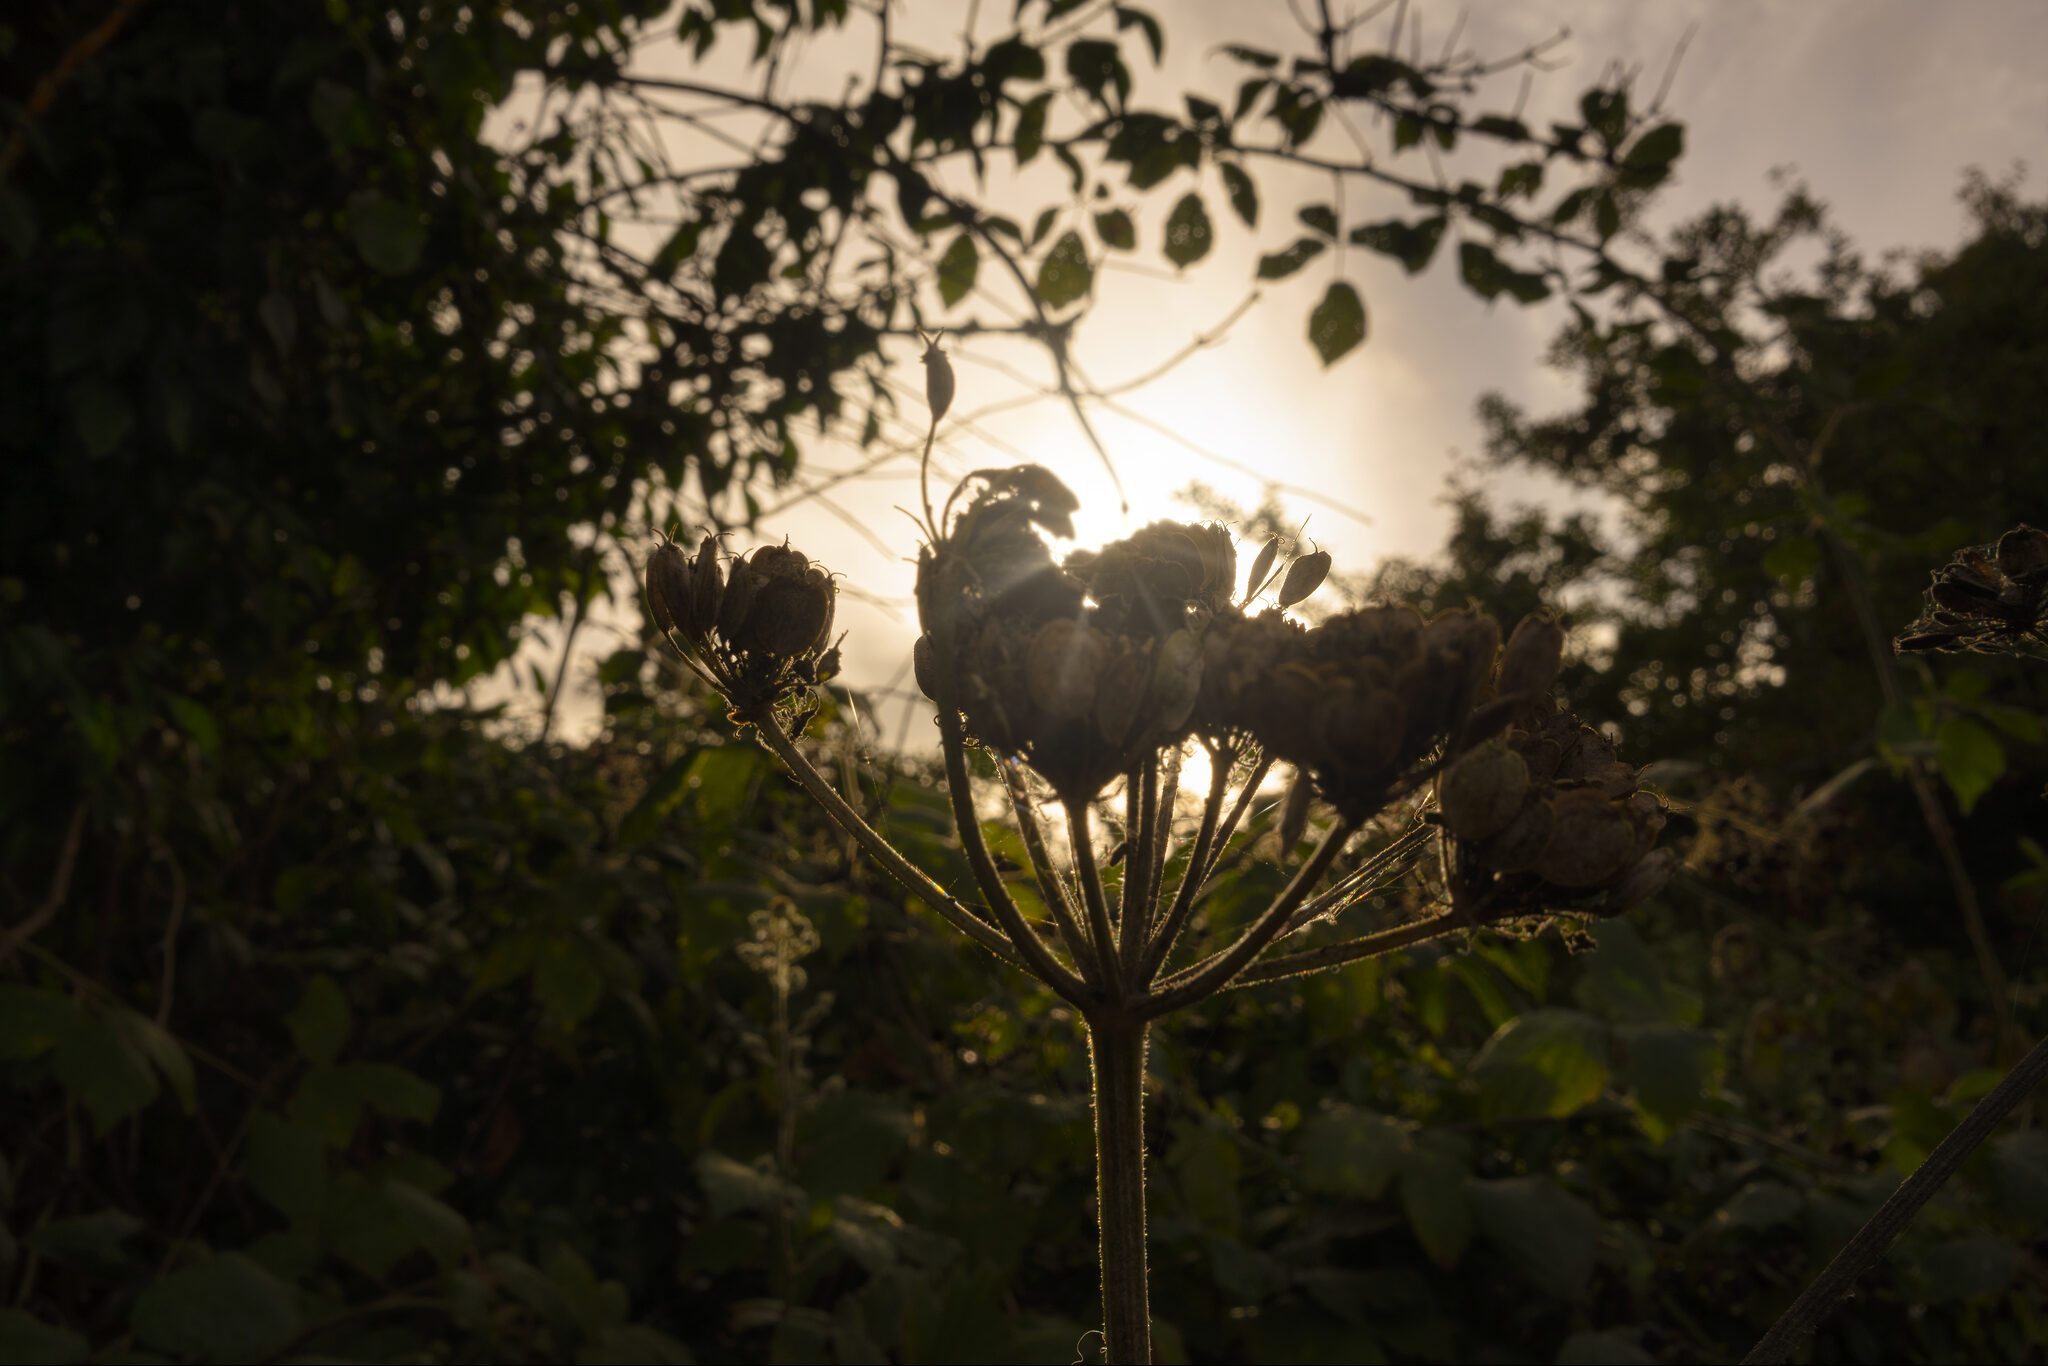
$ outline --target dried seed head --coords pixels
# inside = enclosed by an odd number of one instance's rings
[[[1180,630],[1165,637],[1154,650],[1149,702],[1151,728],[1164,732],[1178,731],[1186,722],[1200,694],[1203,664],[1202,643],[1192,631]]]
[[[1505,829],[1522,810],[1531,786],[1526,762],[1504,743],[1496,742],[1465,752],[1440,779],[1438,800],[1448,828],[1461,839],[1482,840]]]
[[[1107,662],[1098,679],[1093,711],[1096,731],[1106,745],[1120,749],[1131,742],[1141,723],[1147,679],[1147,669],[1143,658],[1126,643],[1125,648]]]
[[[1555,824],[1550,839],[1533,869],[1543,880],[1563,889],[1586,889],[1604,885],[1624,871],[1636,854],[1636,830],[1624,809],[1609,798],[1587,788],[1560,792],[1552,802]]]
[[[1030,701],[1049,716],[1068,721],[1089,718],[1095,709],[1097,689],[1109,653],[1106,640],[1090,628],[1067,619],[1045,623],[1032,638],[1025,662],[1025,682]]]
[[[646,595],[656,624],[664,633],[682,627],[687,635],[691,612],[692,590],[690,565],[679,547],[665,538],[649,558],[645,574]]]
[[[1478,858],[1488,868],[1501,873],[1520,873],[1534,867],[1549,843],[1555,826],[1555,814],[1549,801],[1540,799],[1529,802],[1503,830],[1478,845],[1476,851]]]
[[[1311,596],[1328,576],[1332,566],[1332,557],[1328,551],[1316,551],[1295,560],[1289,567],[1283,579],[1277,600],[1282,609],[1291,607]]]

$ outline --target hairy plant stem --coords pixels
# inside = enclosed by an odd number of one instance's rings
[[[1096,1141],[1101,1292],[1107,1363],[1150,1363],[1151,1355],[1145,1196],[1145,1147],[1143,1109],[1148,1025],[1141,1020],[1104,1012],[1088,1018]]]
[[[1826,1318],[1934,1194],[1958,1170],[1968,1156],[2029,1095],[2048,1077],[2048,1039],[2042,1040],[1994,1087],[1903,1183],[1744,1358],[1744,1364],[1785,1362]]]

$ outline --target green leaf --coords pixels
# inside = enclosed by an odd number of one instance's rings
[[[1766,571],[1781,580],[1788,588],[1795,589],[1817,574],[1821,559],[1821,546],[1813,538],[1801,535],[1780,538],[1763,557],[1762,566]]]
[[[1413,224],[1397,219],[1362,225],[1351,232],[1349,239],[1352,243],[1398,259],[1408,274],[1417,275],[1429,265],[1444,235],[1448,222],[1445,216],[1436,216]]]
[[[84,1359],[91,1350],[88,1341],[76,1332],[45,1324],[19,1308],[0,1307],[0,1363],[47,1363],[51,1366],[69,1366]]]
[[[37,1057],[56,1047],[84,1021],[84,1013],[75,999],[54,991],[11,984],[0,984],[0,1061],[22,1061]]]
[[[543,943],[537,956],[533,974],[535,994],[554,1024],[565,1030],[572,1029],[593,1012],[602,999],[605,981],[600,969],[586,946],[576,939],[556,938]]]
[[[1400,1198],[1413,1232],[1429,1258],[1445,1269],[1455,1265],[1471,1240],[1474,1222],[1474,1213],[1468,1189],[1470,1183],[1464,1166],[1442,1153],[1412,1151],[1400,1165]]]
[[[1166,1153],[1166,1164],[1174,1173],[1188,1209],[1204,1226],[1225,1234],[1235,1234],[1242,1218],[1237,1189],[1243,1163],[1234,1139],[1213,1125],[1191,1125],[1182,1129]]]
[[[1580,1298],[1594,1269],[1601,1222],[1591,1207],[1545,1176],[1470,1182],[1469,1193],[1479,1232],[1509,1257],[1534,1286],[1557,1299],[1569,1301]]]
[[[239,1253],[225,1253],[172,1273],[150,1284],[136,1300],[130,1323],[142,1343],[177,1356],[211,1360],[244,1361],[265,1359],[297,1337],[304,1324],[295,1288]]]
[[[1221,162],[1218,166],[1231,206],[1241,221],[1248,227],[1255,227],[1258,219],[1259,203],[1256,187],[1250,175],[1235,163]]]
[[[1782,1183],[1771,1181],[1756,1181],[1747,1185],[1711,1215],[1708,1228],[1714,1230],[1759,1230],[1776,1228],[1795,1219],[1804,1207],[1804,1199],[1798,1191]]]
[[[1035,96],[1022,106],[1013,138],[1016,161],[1020,168],[1034,159],[1042,149],[1048,109],[1053,93],[1048,91]]]
[[[1042,302],[1050,309],[1064,308],[1086,296],[1092,287],[1093,270],[1088,260],[1084,243],[1076,231],[1069,230],[1057,240],[1040,265],[1036,283],[1036,290]]]
[[[1968,816],[1977,801],[2006,769],[2006,759],[2003,747],[1993,733],[1975,720],[1965,717],[1952,717],[1942,723],[1936,734],[1938,767],[1954,794],[1963,813]]]
[[[2010,1239],[1988,1232],[1972,1232],[1913,1250],[1904,1257],[1920,1301],[1939,1304],[1983,1299],[2004,1292],[2018,1276],[2024,1261],[2019,1247]]]
[[[296,1220],[317,1215],[325,1198],[327,1186],[326,1143],[321,1133],[290,1122],[270,1112],[261,1110],[252,1118],[242,1165],[242,1174],[260,1197],[287,1217]]]
[[[126,395],[114,383],[96,375],[78,381],[69,388],[68,395],[74,426],[89,456],[99,458],[109,455],[125,441],[134,424],[134,410]]]
[[[1313,238],[1301,238],[1281,252],[1261,256],[1257,269],[1257,279],[1282,279],[1295,273],[1325,250],[1328,244],[1322,240]]]
[[[1136,247],[1135,227],[1130,217],[1124,210],[1117,209],[1095,214],[1094,221],[1098,235],[1106,246],[1119,250],[1130,251]]]
[[[1313,231],[1328,239],[1335,240],[1338,234],[1338,219],[1334,210],[1329,204],[1313,204],[1298,210],[1298,219]]]
[[[1616,1081],[1630,1092],[1645,1132],[1654,1142],[1663,1143],[1718,1083],[1723,1059],[1716,1037],[1705,1031],[1665,1023],[1626,1026],[1617,1034],[1625,1055]]]
[[[1162,60],[1165,39],[1162,27],[1157,19],[1149,13],[1130,6],[1116,5],[1112,7],[1118,32],[1122,32],[1131,27],[1136,27],[1141,30],[1150,49],[1155,65]]]
[[[341,990],[330,976],[323,973],[313,978],[308,984],[298,1004],[287,1017],[287,1023],[295,1043],[302,1054],[316,1064],[325,1065],[333,1062],[346,1042],[352,1029],[351,1011]]]
[[[107,1017],[90,1013],[58,1043],[53,1060],[57,1076],[68,1093],[82,1102],[92,1116],[95,1134],[102,1137],[120,1120],[148,1105],[160,1092],[157,1070],[150,1066],[144,1053]]]
[[[1561,1009],[1544,1009],[1520,1017],[1497,1030],[1472,1063],[1482,1115],[1490,1119],[1535,1116],[1564,1118],[1601,1096],[1609,1075],[1607,1028],[1588,1015]]]
[[[1646,131],[1634,141],[1621,163],[1626,169],[1641,171],[1663,171],[1683,153],[1685,138],[1683,125],[1676,123],[1665,123]]]
[[[1203,202],[1198,193],[1190,192],[1180,199],[1167,220],[1163,248],[1164,255],[1178,267],[1183,269],[1205,257],[1213,245],[1213,230]]]
[[[704,1190],[711,1213],[717,1218],[741,1211],[771,1212],[779,1208],[794,1207],[802,1202],[802,1192],[779,1177],[714,1151],[705,1151],[699,1155],[694,1165],[695,1174]]]
[[[1298,1143],[1305,1187],[1313,1192],[1372,1200],[1380,1197],[1395,1173],[1407,1145],[1407,1132],[1391,1118],[1341,1103],[1311,1116],[1301,1127]]]
[[[77,1265],[100,1272],[119,1267],[126,1259],[125,1242],[143,1229],[142,1221],[126,1211],[110,1208],[90,1214],[51,1220],[31,1230],[23,1239],[24,1246],[30,1251],[52,1261]]]
[[[1692,1025],[1699,1022],[1703,1005],[1697,994],[1667,983],[1654,955],[1635,927],[1624,918],[1598,921],[1592,932],[1596,949],[1574,993],[1576,1001],[1587,1010],[1611,1019]]]
[[[971,232],[962,231],[954,239],[938,263],[938,284],[942,300],[949,307],[956,304],[973,289],[978,272],[980,251]]]
[[[2048,1226],[2048,1131],[2034,1129],[2002,1135],[1988,1143],[1986,1165],[1999,1212],[2035,1227]]]
[[[418,267],[426,242],[426,230],[415,210],[391,200],[374,190],[361,190],[350,196],[347,206],[349,228],[358,251],[364,261],[377,271],[388,275],[404,275]]]
[[[1366,316],[1363,303],[1355,288],[1345,280],[1331,282],[1321,301],[1309,316],[1308,335],[1324,366],[1330,365],[1361,343],[1366,335]]]

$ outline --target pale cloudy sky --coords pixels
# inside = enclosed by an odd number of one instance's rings
[[[1542,406],[1566,395],[1540,361],[1561,310],[1482,304],[1458,286],[1448,251],[1425,277],[1408,279],[1394,263],[1355,249],[1269,288],[1224,340],[1124,402],[1231,464],[1193,453],[1145,424],[1104,412],[1096,419],[1133,499],[1130,520],[1120,518],[1105,475],[1067,412],[1056,402],[1033,403],[941,437],[942,456],[953,470],[1013,462],[1019,449],[1065,478],[1084,499],[1083,540],[1103,540],[1157,517],[1189,515],[1174,495],[1197,479],[1249,505],[1267,480],[1322,491],[1328,502],[1290,494],[1281,499],[1344,567],[1363,569],[1385,554],[1430,554],[1449,524],[1440,496],[1457,458],[1478,448],[1474,403],[1491,390]],[[1954,194],[1968,165],[1999,174],[2038,157],[2048,131],[2048,0],[1560,0],[1466,5],[1460,48],[1503,55],[1568,28],[1561,69],[1536,80],[1530,121],[1564,107],[1615,62],[1639,70],[1638,99],[1653,93],[1689,33],[1665,105],[1688,126],[1688,149],[1655,217],[1664,222],[1729,199],[1761,208],[1776,201],[1768,171],[1791,166],[1868,253],[1951,245],[1964,220]],[[1077,362],[1103,388],[1139,374],[1229,312],[1250,291],[1255,257],[1298,236],[1294,207],[1331,196],[1327,180],[1265,174],[1259,231],[1237,224],[1211,171],[1201,183],[1219,234],[1214,252],[1177,278],[1157,254],[1162,224],[1186,176],[1138,201],[1139,270],[1099,271],[1093,311],[1077,337]],[[761,538],[784,536],[896,608],[843,602],[849,683],[877,688],[898,679],[914,632],[908,601],[915,534],[895,507],[916,505],[913,462],[833,490],[837,511],[812,502],[770,520]],[[1135,103],[1162,103],[1180,88],[1206,89],[1226,105],[1243,70],[1217,51],[1226,42],[1300,51],[1305,40],[1281,0],[1153,3],[1168,32],[1165,68],[1141,79]],[[1028,348],[975,338],[949,342],[960,384],[956,415],[1024,392],[1003,366],[1044,377],[1047,364]],[[1305,317],[1336,269],[1361,289],[1371,319],[1368,343],[1325,371],[1305,341]],[[873,30],[858,23],[842,39],[815,42],[799,54],[779,88],[788,94],[831,93],[871,60]],[[913,0],[897,6],[897,35],[956,51],[966,5]],[[1062,201],[1065,175],[1044,163],[996,186],[995,202],[1023,209]],[[1347,224],[1402,214],[1409,207],[1390,191],[1351,192]],[[693,76],[754,86],[742,53],[720,47]],[[1426,52],[1440,48],[1460,9],[1420,5]],[[568,698],[557,726],[572,737],[596,722],[587,699]],[[1555,490],[1489,475],[1490,486],[1505,500],[1555,497]],[[1000,319],[1005,299],[994,290],[943,317]],[[858,463],[854,447],[814,445],[814,473]],[[732,159],[725,147],[690,148],[685,136],[677,150],[707,164]],[[982,6],[984,36],[1006,28],[1009,4]],[[897,357],[906,387],[922,392],[915,347]],[[654,49],[647,70],[684,70],[681,56]],[[1492,104],[1512,103],[1515,81]],[[1367,513],[1366,524],[1331,504]]]

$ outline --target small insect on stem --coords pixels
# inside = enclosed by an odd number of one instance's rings
[[[938,345],[945,333],[927,334],[920,329],[918,335],[927,345],[921,359],[926,369],[926,391],[931,420],[920,466],[920,489],[927,527],[935,546],[940,540],[940,529],[933,514],[929,490],[929,463],[938,425],[949,408],[955,394],[955,377],[948,359]]]

